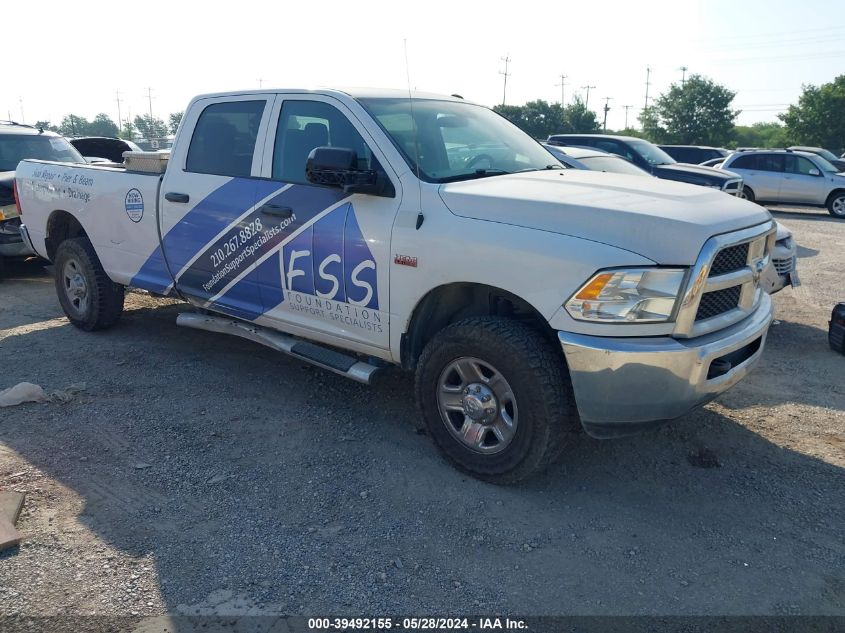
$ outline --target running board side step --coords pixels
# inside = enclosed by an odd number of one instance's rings
[[[179,313],[176,322],[179,326],[237,336],[255,342],[327,370],[365,384],[372,384],[373,376],[381,367],[359,360],[355,357],[267,328],[246,322],[214,316],[195,313]]]

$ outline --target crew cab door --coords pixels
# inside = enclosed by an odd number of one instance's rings
[[[264,313],[257,322],[328,342],[343,342],[389,349],[389,279],[391,231],[400,200],[399,181],[364,125],[342,102],[329,96],[309,94],[283,94],[278,97],[265,147],[262,175],[283,189],[269,201],[262,222],[264,231],[278,232],[286,236],[277,249],[261,265],[259,281]],[[392,195],[347,194],[342,189],[313,185],[306,178],[305,169],[308,156],[313,149],[323,146],[350,148],[356,152],[359,168],[379,170],[391,181]]]
[[[275,99],[274,95],[249,94],[196,100],[190,107],[161,186],[160,219],[163,254],[178,289],[191,303],[252,321],[263,312],[256,276],[247,274],[262,252],[256,245],[260,232],[260,215],[256,211],[259,202],[279,189],[278,184],[259,179],[263,143]]]

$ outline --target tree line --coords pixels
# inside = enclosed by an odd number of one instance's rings
[[[135,116],[132,120],[123,121],[120,128],[107,113],[100,113],[90,120],[79,115],[71,114],[64,116],[57,126],[48,121],[37,121],[34,126],[46,130],[50,130],[68,137],[93,136],[118,137],[130,140],[134,138],[162,138],[175,133],[182,118],[183,111],[169,114],[167,122],[159,118],[152,117],[148,114]]]
[[[716,146],[783,147],[791,145],[821,146],[838,152],[845,150],[845,75],[838,76],[832,82],[819,86],[805,85],[797,104],[790,105],[787,111],[778,115],[779,121],[756,123],[750,126],[736,125],[735,120],[742,111],[731,107],[735,92],[700,75],[693,75],[684,81],[673,84],[639,115],[640,129],[628,128],[614,132],[641,137],[660,144],[704,145]],[[544,139],[554,133],[597,133],[601,129],[595,113],[587,109],[582,101],[576,97],[571,104],[565,106],[540,100],[531,101],[521,106],[500,105],[492,108],[535,138]]]
[[[731,107],[735,92],[700,75],[693,75],[682,82],[673,84],[639,115],[641,129],[627,128],[617,133],[645,138],[655,143],[692,145],[768,147],[784,147],[795,144],[825,147],[840,153],[845,147],[845,75],[838,76],[831,82],[818,86],[805,84],[797,104],[790,105],[787,111],[778,115],[779,121],[756,123],[750,126],[739,126],[734,122],[741,111]],[[497,105],[493,109],[535,138],[544,139],[554,133],[597,133],[601,127],[594,111],[588,110],[585,104],[577,95],[570,104],[552,103],[539,99],[520,105]],[[124,138],[160,138],[176,132],[184,112],[169,114],[167,121],[146,114],[124,121],[121,128],[104,112],[90,119],[69,113],[56,127],[47,121],[38,121],[36,126],[55,131],[65,136],[118,136]]]

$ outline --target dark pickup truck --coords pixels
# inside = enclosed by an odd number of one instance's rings
[[[550,136],[547,142],[553,145],[592,147],[627,158],[636,165],[662,179],[677,181],[720,189],[735,196],[742,191],[742,178],[737,174],[727,171],[696,165],[680,164],[657,146],[645,140],[633,137],[598,134],[560,134]]]

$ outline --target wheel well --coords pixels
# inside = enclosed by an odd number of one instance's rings
[[[408,330],[402,337],[401,352],[403,366],[409,369],[414,367],[426,344],[435,334],[450,324],[472,317],[495,316],[510,318],[529,324],[539,332],[554,341],[554,334],[546,319],[532,306],[524,300],[505,290],[486,285],[469,283],[456,283],[438,287],[430,291],[416,306],[410,320]]]
[[[840,194],[845,193],[845,189],[840,188],[832,191],[827,198],[825,204],[825,206],[829,206],[834,197],[835,197]]]
[[[50,216],[47,223],[47,228],[45,244],[48,257],[51,261],[53,260],[58,246],[64,241],[71,238],[87,235],[82,226],[76,218],[68,212],[60,210],[56,210]]]

